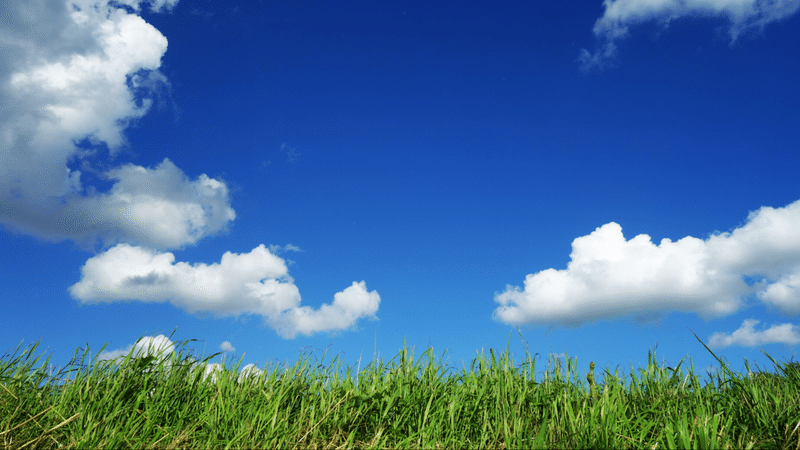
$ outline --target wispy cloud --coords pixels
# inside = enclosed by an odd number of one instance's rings
[[[800,314],[800,290],[797,283],[800,272],[800,200],[782,208],[764,207],[750,214],[746,224],[728,233],[716,233],[705,239],[686,237],[677,241],[663,239],[659,245],[654,244],[648,235],[639,235],[629,240],[624,239],[620,225],[612,222],[596,229],[592,234],[574,239],[571,260],[565,270],[548,269],[527,276],[523,288],[510,286],[494,298],[501,305],[494,312],[494,319],[512,325],[528,324],[572,326],[601,319],[621,317],[644,317],[676,311],[693,312],[705,317],[718,317],[733,314],[740,309],[746,296],[754,296],[787,315]]]
[[[761,321],[750,319],[744,320],[740,328],[730,334],[724,333],[714,333],[709,339],[709,347],[718,348],[723,348],[731,346],[755,347],[767,344],[777,344],[796,345],[800,344],[800,327],[789,323],[778,325],[774,325],[762,331],[756,331],[755,326]]]
[[[279,255],[286,252],[302,252],[304,251],[297,246],[292,244],[288,244],[281,246],[273,244],[269,246],[269,250],[274,254]]]
[[[172,10],[177,4],[179,0],[117,0],[116,3],[132,7],[137,12],[141,10],[141,4],[147,4],[152,11],[157,12],[164,12]]]
[[[605,13],[595,23],[593,30],[598,42],[596,49],[592,52],[582,48],[579,61],[583,70],[601,69],[612,63],[617,54],[617,43],[628,37],[630,28],[648,22],[656,22],[665,28],[674,20],[683,18],[702,19],[727,19],[729,23],[728,31],[732,43],[736,41],[742,33],[749,29],[760,29],[770,23],[787,18],[796,13],[800,6],[800,0],[781,0],[775,1],[753,0],[604,0]]]
[[[286,143],[283,143],[280,148],[282,152],[286,153],[286,158],[288,162],[292,163],[297,161],[303,154],[302,152],[298,151],[297,147],[293,147]]]

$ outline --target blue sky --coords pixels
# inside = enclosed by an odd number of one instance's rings
[[[337,355],[348,364],[395,356],[405,340],[419,352],[430,347],[457,368],[484,349],[510,347],[518,358],[524,353],[516,326],[544,369],[549,355],[577,357],[581,371],[591,362],[627,372],[646,363],[650,348],[669,366],[690,356],[698,373],[719,365],[692,335],[692,330],[739,371],[745,358],[771,369],[761,349],[782,362],[795,357],[800,340],[800,220],[799,135],[800,0],[771,3],[735,0],[535,2],[240,2],[44,0],[35,4],[14,0],[2,3],[0,83],[0,275],[0,350],[38,341],[56,364],[66,364],[78,347],[107,348],[106,357],[128,353],[142,336],[152,343],[196,339],[188,348],[256,365],[296,360],[301,351]]]

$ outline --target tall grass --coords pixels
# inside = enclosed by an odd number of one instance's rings
[[[249,376],[240,376],[239,364],[225,364],[212,378],[204,371],[211,357],[198,360],[185,351],[185,341],[177,351],[165,356],[127,357],[120,361],[86,360],[86,354],[55,374],[47,374],[49,358],[33,357],[38,343],[0,358],[0,446],[8,449],[67,448],[453,448],[615,448],[800,449],[800,363],[775,363],[777,374],[759,373],[735,374],[720,360],[721,368],[705,385],[681,364],[674,368],[657,365],[652,351],[648,356],[648,366],[626,374],[605,369],[602,383],[595,383],[594,362],[587,372],[579,373],[577,360],[568,358],[563,366],[550,359],[547,370],[537,376],[535,360],[528,350],[520,364],[515,364],[508,349],[477,354],[471,364],[457,371],[443,364],[430,348],[417,356],[406,345],[391,361],[375,360],[364,368],[346,366],[336,357],[327,363],[305,353],[291,366],[277,366]]]

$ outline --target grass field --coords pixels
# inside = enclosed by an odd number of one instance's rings
[[[231,364],[216,373],[216,379],[207,376],[204,367],[214,355],[199,361],[184,350],[188,340],[166,358],[151,356],[112,361],[78,358],[57,374],[48,375],[49,358],[34,355],[38,343],[0,357],[0,446],[7,449],[66,448],[114,449],[119,448],[498,448],[615,448],[800,449],[800,363],[775,363],[776,373],[752,372],[746,360],[747,374],[733,373],[720,359],[721,370],[703,381],[682,363],[673,368],[657,365],[653,353],[648,354],[648,367],[633,369],[627,374],[603,370],[603,383],[595,383],[594,363],[581,373],[576,360],[567,358],[566,365],[548,364],[548,369],[537,374],[530,352],[516,365],[508,350],[478,354],[469,367],[458,370],[443,365],[430,348],[417,357],[407,347],[389,361],[377,360],[364,367],[351,367],[303,353],[294,365],[269,368],[254,376],[240,377],[239,364]]]

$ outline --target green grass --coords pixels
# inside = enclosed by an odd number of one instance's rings
[[[148,357],[111,361],[81,358],[52,376],[46,371],[49,361],[33,355],[38,343],[0,358],[0,447],[9,449],[62,448],[155,448],[617,448],[800,449],[800,363],[775,363],[777,374],[754,373],[740,374],[730,371],[725,364],[705,384],[681,364],[674,368],[656,365],[654,354],[648,353],[648,365],[625,374],[605,369],[602,383],[595,383],[593,363],[581,374],[576,360],[567,358],[564,366],[552,364],[537,377],[534,358],[527,352],[521,363],[516,366],[508,350],[478,354],[469,366],[456,370],[443,364],[430,348],[417,357],[406,347],[390,361],[377,360],[362,368],[345,366],[336,358],[327,363],[304,353],[294,365],[269,368],[257,377],[239,378],[239,364],[225,366],[214,381],[205,377],[203,367],[212,357],[199,361],[184,351],[186,341],[167,358]]]

